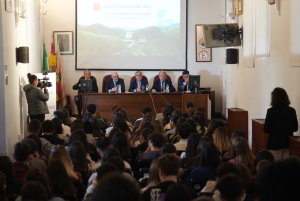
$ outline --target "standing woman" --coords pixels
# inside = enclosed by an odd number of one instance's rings
[[[30,84],[24,85],[23,89],[26,94],[27,101],[28,105],[28,113],[30,117],[31,120],[36,119],[42,122],[45,120],[45,114],[49,114],[49,112],[48,107],[46,102],[49,98],[49,94],[46,86],[44,84],[44,93],[42,90],[43,88],[39,89],[37,88],[38,82],[37,76],[36,75],[32,75],[28,72],[27,76]]]
[[[295,109],[289,106],[290,102],[287,94],[285,90],[281,88],[275,88],[271,94],[271,105],[272,107],[267,110],[267,113],[264,128],[264,132],[269,134],[267,143],[267,147],[274,156],[275,161],[281,161],[289,156],[289,136],[293,136],[293,132],[296,132],[298,129],[298,124],[297,117]]]

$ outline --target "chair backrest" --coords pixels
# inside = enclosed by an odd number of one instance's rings
[[[155,81],[159,79],[159,75],[156,75],[154,78],[153,83],[153,85]],[[169,75],[166,75],[166,80],[170,80],[171,82],[171,79]]]
[[[142,178],[149,176],[149,174],[150,168],[140,168],[139,170],[138,181],[141,177]]]
[[[105,90],[105,89],[107,82],[111,77],[111,75],[107,75],[103,77],[102,87],[102,91],[104,94]]]
[[[74,171],[79,172],[81,175],[83,180],[83,184],[86,186],[87,186],[89,177],[88,176],[87,169],[83,168],[80,168],[74,167]]]
[[[148,81],[147,77],[143,75],[142,78],[142,80],[144,80]],[[131,83],[134,79],[135,81],[135,76],[132,76],[132,77],[130,81]]]
[[[140,172],[139,174],[140,169],[145,168],[150,168],[151,164],[153,160],[151,159],[152,160],[146,159],[139,159],[137,164],[135,168],[135,175],[134,175],[136,179],[139,178]]]
[[[179,80],[183,79],[183,78],[182,74],[178,79],[178,88],[177,89],[179,90],[181,86],[179,86]]]
[[[195,190],[196,193],[198,193],[204,188],[206,184],[209,179],[197,179],[191,178],[190,182],[191,182],[192,185],[194,190]]]
[[[93,76],[90,76],[90,79],[97,79]],[[82,76],[78,79],[84,79],[86,77]],[[80,87],[78,90],[78,96],[80,93]]]

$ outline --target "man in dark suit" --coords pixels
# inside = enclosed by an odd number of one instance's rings
[[[135,77],[136,79],[131,82],[130,85],[129,90],[127,91],[132,92],[142,92],[142,86],[144,86],[144,91],[146,87],[147,84],[148,86],[148,82],[147,80],[143,80],[142,77],[142,72],[138,71],[135,73]]]
[[[167,75],[165,71],[160,71],[159,75],[159,79],[155,81],[154,82],[153,86],[151,90],[153,92],[166,92],[166,88],[168,84],[169,86],[169,91],[171,92],[175,92],[175,89],[170,80],[166,80],[166,77]]]
[[[121,92],[124,93],[125,91],[125,87],[124,80],[120,78],[119,77],[117,72],[112,72],[111,77],[112,78],[108,80],[106,84],[105,91],[106,92],[116,92],[118,91],[117,88],[118,85],[121,85]]]
[[[188,89],[188,83],[189,75],[189,71],[185,70],[182,72],[182,77],[184,78],[179,80],[179,84],[178,87],[179,85],[178,91],[182,92],[183,91],[187,91]]]
[[[85,70],[84,73],[84,79],[87,80],[92,80],[92,90],[91,92],[95,93],[99,93],[98,92],[97,80],[93,77],[91,79],[91,74],[90,70]],[[80,92],[80,78],[79,81],[73,86],[73,90],[78,90],[79,88],[78,99],[76,102],[79,117],[81,117],[81,112],[82,104],[81,106],[82,102],[81,103],[82,98],[80,94],[79,96]]]

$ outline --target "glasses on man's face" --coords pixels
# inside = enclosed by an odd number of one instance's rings
[[[112,78],[118,78],[118,76],[112,76]]]
[[[166,77],[166,75],[158,75],[161,77]]]
[[[138,76],[139,76],[139,77],[143,75],[139,74],[135,75]]]

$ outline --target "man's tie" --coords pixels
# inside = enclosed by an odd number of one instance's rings
[[[140,82],[138,82],[138,88],[140,88]]]
[[[116,88],[116,81],[114,81],[114,85]]]

